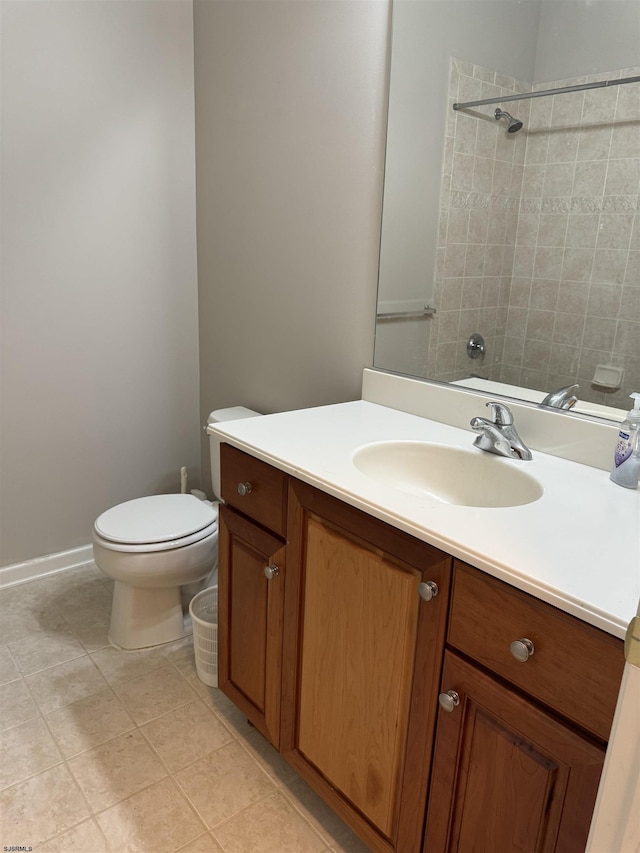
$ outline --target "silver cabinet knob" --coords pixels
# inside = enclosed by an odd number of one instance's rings
[[[276,564],[272,564],[265,567],[264,570],[265,577],[269,580],[273,579],[279,575],[279,568]]]
[[[421,582],[418,587],[418,591],[421,598],[425,601],[429,601],[433,598],[438,595],[438,587],[436,583],[432,581],[425,582]]]
[[[511,653],[515,659],[521,662],[526,662],[534,653],[534,646],[531,640],[526,638],[522,638],[514,641],[510,644],[510,649]]]
[[[440,694],[438,698],[439,703],[442,709],[450,713],[460,704],[460,696],[455,690],[451,690]]]
[[[243,496],[250,494],[253,490],[252,484],[249,482],[238,483],[237,490],[240,495]]]

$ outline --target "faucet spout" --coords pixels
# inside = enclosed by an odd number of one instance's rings
[[[579,389],[579,384],[573,384],[553,391],[546,395],[539,405],[542,407],[549,407],[567,410],[573,407],[577,402],[577,398],[574,393]]]
[[[532,460],[532,454],[519,435],[515,427],[511,410],[503,404],[492,401],[485,404],[492,409],[493,420],[478,417],[474,417],[470,423],[471,428],[479,434],[473,444],[480,449],[498,455],[523,460]]]

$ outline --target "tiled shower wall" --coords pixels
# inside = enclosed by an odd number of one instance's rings
[[[503,359],[519,206],[524,168],[526,141],[522,134],[507,134],[502,123],[497,123],[489,106],[470,113],[453,112],[452,103],[524,92],[530,87],[464,61],[452,60],[443,170],[440,217],[434,295],[437,313],[431,322],[429,361],[433,378],[449,381],[466,377],[472,372],[498,379]],[[466,355],[466,340],[477,331],[483,335],[487,347],[484,358],[475,362]]]
[[[495,122],[493,105],[463,112],[450,111],[445,150],[435,303],[439,310],[432,323],[430,357],[434,378],[453,380],[476,374],[513,384],[545,390],[578,381],[582,398],[627,409],[628,393],[640,388],[640,215],[638,199],[640,184],[640,84],[629,84],[504,104],[525,125],[522,131],[508,135],[505,121]],[[526,91],[530,87],[470,63],[452,60],[450,103]],[[622,388],[608,391],[591,383],[598,364],[624,367]],[[545,83],[544,89],[640,74],[636,68],[598,76]],[[472,332],[481,332],[487,345],[485,357],[474,361],[466,355],[466,341]]]

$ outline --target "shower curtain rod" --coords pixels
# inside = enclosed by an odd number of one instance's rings
[[[509,95],[461,103],[453,103],[453,110],[460,110],[476,106],[504,103],[510,101],[515,101],[585,90],[620,85],[629,83],[640,82],[640,76],[634,76],[625,78],[581,84],[571,86],[538,91],[520,94]]]

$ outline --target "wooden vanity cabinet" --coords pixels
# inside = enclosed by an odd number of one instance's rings
[[[353,827],[373,851],[420,851],[447,613],[451,559],[443,553],[299,481],[290,480],[288,534],[288,576],[286,585],[281,750],[284,756],[336,812]]]
[[[456,560],[437,733],[423,853],[494,853],[584,853],[624,663],[622,641]],[[515,640],[515,650],[524,660],[516,660],[510,647]]]
[[[220,508],[219,533],[218,620],[218,686],[275,747],[279,747],[280,735],[283,610],[286,572],[286,553],[284,537],[286,519],[287,475],[262,462],[225,444],[221,448],[221,491],[227,505]]]
[[[221,447],[223,506],[220,513],[219,556],[219,686],[334,811],[357,832],[373,852],[393,853],[582,853],[585,846],[624,664],[622,641],[464,563],[226,444]]]

